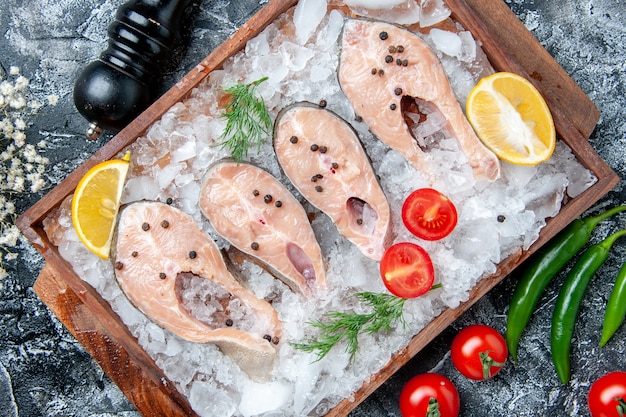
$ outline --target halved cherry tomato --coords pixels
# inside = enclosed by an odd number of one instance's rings
[[[457,417],[460,410],[460,400],[458,391],[453,383],[446,377],[442,375],[434,373],[423,373],[415,376],[406,383],[401,392],[399,400],[400,412],[403,417],[425,417],[429,416],[452,417]]]
[[[458,218],[456,208],[451,200],[437,190],[430,188],[422,188],[414,191],[408,196],[403,205],[402,210],[402,218],[405,225],[410,232],[421,239],[432,241],[441,239],[449,235],[456,226]]]
[[[626,416],[626,372],[616,371],[607,374],[599,378],[592,384],[588,394],[588,405],[592,417],[621,417]]]
[[[490,326],[479,324],[475,324],[465,328],[458,333],[453,340],[451,347],[451,357],[453,364],[459,372],[468,378],[475,380],[485,380],[494,376],[504,365],[507,359],[508,351],[506,343],[502,335],[496,330]]]
[[[434,269],[432,261],[428,253],[420,246],[416,244],[408,242],[402,242],[393,245],[387,249],[382,258],[380,264],[380,271],[383,282],[387,289],[393,294],[402,298],[412,298],[420,296],[429,291],[433,285],[434,279]]]

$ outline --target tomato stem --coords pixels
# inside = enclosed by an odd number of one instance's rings
[[[434,289],[442,288],[442,284],[441,283],[437,283],[437,284],[432,285],[429,291],[436,290]]]
[[[626,414],[626,402],[623,398],[617,397],[613,399],[618,402],[618,406],[617,404],[616,409],[619,417],[624,417]]]
[[[496,367],[502,367],[506,363],[496,361],[492,358],[489,355],[491,351],[487,350],[482,352],[479,352],[479,356],[482,367],[483,373],[483,379],[485,380],[489,379],[491,367],[495,366]]]
[[[432,397],[430,397],[426,415],[425,417],[441,417],[441,413],[439,409],[439,404],[436,398]]]

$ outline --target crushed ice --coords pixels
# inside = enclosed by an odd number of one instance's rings
[[[327,102],[329,107],[352,124],[359,134],[390,203],[395,241],[416,241],[430,253],[442,288],[405,304],[406,327],[400,326],[389,334],[361,336],[357,358],[353,365],[341,345],[317,363],[314,355],[295,350],[288,342],[316,335],[307,322],[329,310],[363,311],[353,294],[359,291],[385,292],[378,271],[378,264],[364,256],[339,234],[326,216],[316,213],[311,222],[327,262],[328,295],[318,300],[305,300],[257,265],[247,261],[238,266],[248,286],[258,297],[271,301],[282,322],[284,332],[270,383],[255,383],[215,346],[189,343],[153,324],[130,303],[116,284],[111,264],[87,252],[72,229],[69,198],[44,222],[47,233],[77,273],[107,300],[168,378],[187,397],[199,416],[257,416],[322,415],[356,390],[389,360],[392,353],[406,346],[411,337],[445,309],[468,299],[471,288],[483,277],[495,272],[498,263],[522,248],[527,248],[535,241],[546,219],[557,214],[564,199],[575,197],[595,182],[594,176],[577,162],[570,149],[560,141],[551,159],[535,168],[503,164],[502,177],[492,184],[476,183],[456,140],[440,129],[441,121],[435,114],[427,125],[414,133],[427,142],[436,134],[436,145],[428,149],[438,180],[433,185],[454,201],[459,213],[459,224],[450,236],[440,242],[421,242],[409,235],[400,218],[400,206],[411,190],[429,185],[426,178],[411,167],[398,152],[391,150],[371,135],[366,125],[355,120],[354,110],[341,91],[336,78],[339,38],[345,15],[336,9],[327,13],[327,0],[305,0],[296,7],[296,16],[286,12],[250,41],[244,50],[225,62],[222,70],[214,71],[183,101],[170,109],[130,146],[132,166],[123,194],[122,204],[138,200],[168,201],[191,215],[223,250],[229,247],[202,217],[197,205],[200,183],[208,165],[228,155],[215,141],[225,126],[218,105],[222,89],[238,82],[250,82],[265,76],[270,77],[258,89],[274,118],[280,109],[296,101]],[[479,79],[493,71],[473,36],[458,25],[455,33],[432,29],[431,36],[421,35],[433,47],[443,63],[460,103]],[[422,26],[430,26],[448,18],[450,11],[441,0],[343,0],[355,12],[393,20],[393,5],[417,13]],[[190,310],[212,321],[211,309],[223,308],[209,301],[208,294],[216,291],[204,280],[187,277],[184,292]],[[258,149],[252,149],[251,160],[282,180],[289,189],[295,190],[282,176],[271,147],[271,137]],[[296,30],[292,19],[309,19],[313,20]],[[315,209],[305,202],[305,210],[315,214]]]

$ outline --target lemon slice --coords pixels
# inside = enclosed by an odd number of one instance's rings
[[[80,181],[75,191],[72,201],[72,221],[77,234],[82,243],[93,253],[104,259],[108,259],[122,192],[127,172],[129,168],[130,154],[126,153],[123,159],[116,159],[103,162],[91,168]]]
[[[537,89],[528,81],[519,75],[507,72],[498,72],[480,80],[469,94],[466,105],[467,117],[481,141],[502,160],[519,165],[536,165],[549,159],[555,148],[556,136],[553,118],[545,101]]]

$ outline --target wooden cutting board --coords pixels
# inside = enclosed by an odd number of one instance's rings
[[[103,160],[109,159],[139,136],[172,105],[181,100],[209,73],[220,66],[224,60],[243,47],[245,41],[262,30],[264,26],[294,4],[296,0],[272,0],[220,47],[199,64],[202,70],[194,69],[154,104],[46,196],[17,220],[18,226],[43,255],[47,261],[34,286],[35,292],[83,346],[144,416],[195,416],[186,399],[167,381],[153,361],[141,348],[107,303],[88,285],[80,280],[62,259],[43,231],[40,221],[68,195],[72,193],[79,180],[90,167]],[[500,264],[497,273],[481,281],[472,291],[469,301],[454,309],[446,310],[413,339],[407,348],[395,354],[386,366],[359,389],[352,400],[345,400],[329,412],[328,416],[345,416],[475,302],[499,282],[525,258],[614,187],[619,179],[590,147],[587,141],[599,118],[599,111],[587,96],[554,60],[501,0],[445,0],[455,17],[483,43],[483,48],[496,69],[516,72],[529,78],[545,96],[552,111],[559,136],[568,143],[580,161],[598,177],[598,182],[584,193],[564,206],[560,214],[545,227],[538,242],[527,252],[520,251]]]

